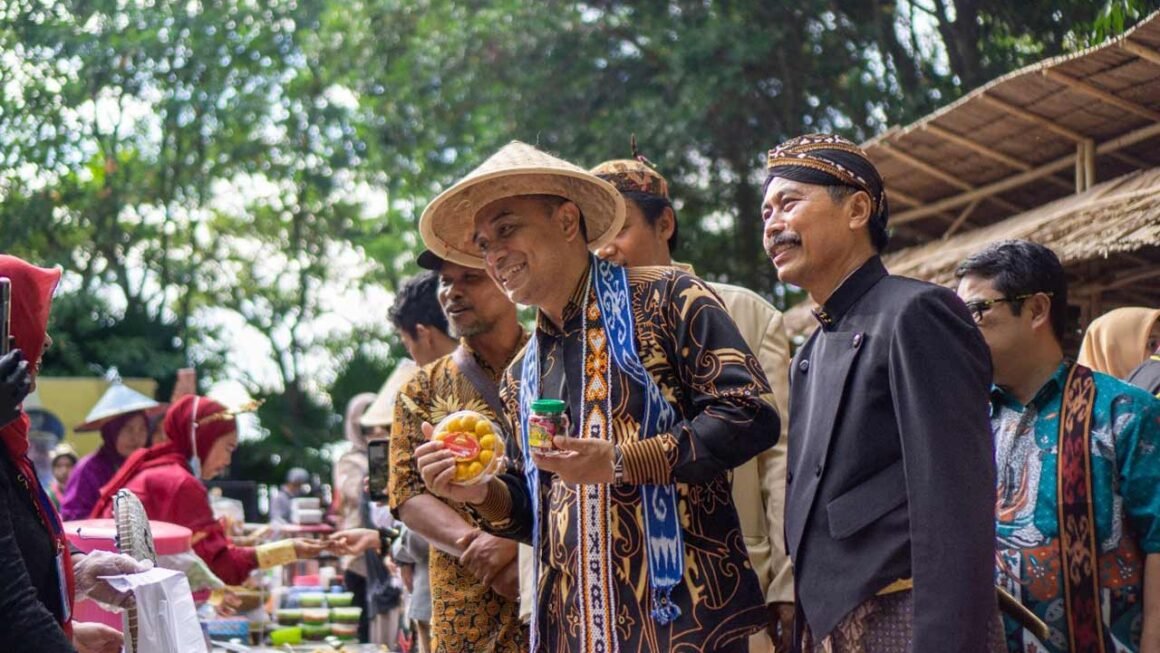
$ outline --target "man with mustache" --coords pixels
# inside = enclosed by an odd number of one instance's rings
[[[617,234],[624,220],[624,200],[614,186],[569,163],[518,142],[506,146],[426,207],[419,225],[426,245],[451,261],[487,270],[512,301],[537,307],[536,329],[502,382],[505,411],[519,439],[516,469],[475,487],[453,484],[455,460],[439,441],[426,444],[416,452],[424,481],[433,493],[470,504],[490,531],[533,543],[537,577],[530,635],[532,653],[683,651],[689,653],[747,653],[749,636],[768,625],[765,601],[749,562],[729,486],[729,471],[776,444],[780,427],[768,384],[756,360],[714,292],[700,279],[671,267],[624,268],[590,255]],[[528,426],[533,402],[545,398],[564,402],[572,427],[550,440],[554,451],[531,450]]]
[[[990,356],[969,312],[953,292],[939,286],[887,274],[879,255],[887,241],[887,205],[883,179],[862,150],[842,137],[814,133],[787,141],[769,152],[762,210],[764,245],[782,281],[804,288],[816,303],[817,328],[795,356],[791,365],[789,460],[787,476],[786,539],[794,567],[797,597],[796,645],[802,651],[945,652],[975,653],[1003,650],[994,586],[994,466],[987,408],[991,374]]]
[[[733,470],[732,495],[740,520],[751,563],[761,583],[770,615],[767,631],[751,637],[749,653],[786,653],[790,651],[794,610],[792,568],[784,546],[783,529],[785,478],[789,345],[781,313],[756,293],[740,286],[709,282],[759,361],[773,389],[781,422],[781,438],[777,445]],[[591,173],[613,184],[625,198],[626,217],[624,225],[612,241],[596,252],[600,257],[628,267],[673,265],[693,273],[691,266],[673,262],[672,253],[678,242],[677,213],[669,198],[669,182],[641,155],[636,153],[634,140],[634,159],[605,161],[592,169]]]
[[[483,271],[450,262],[427,251],[419,255],[418,264],[437,274],[437,297],[458,345],[452,352],[424,365],[401,391],[396,401],[390,451],[389,504],[402,521],[430,542],[429,579],[431,594],[431,650],[435,653],[474,651],[484,653],[516,653],[526,649],[526,635],[518,616],[519,567],[515,542],[481,532],[463,504],[438,498],[427,491],[418,473],[416,450],[428,440],[421,425],[437,423],[447,415],[458,410],[474,410],[499,423],[503,414],[496,387],[501,374],[528,338],[516,319],[516,308]]]

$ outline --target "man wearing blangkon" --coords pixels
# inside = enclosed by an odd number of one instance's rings
[[[986,346],[964,304],[949,289],[888,274],[878,254],[886,244],[887,202],[882,176],[858,146],[837,136],[817,134],[795,138],[770,151],[762,211],[765,247],[782,281],[804,288],[817,304],[818,327],[791,362],[789,461],[787,475],[786,536],[797,585],[797,646],[803,651],[899,653],[979,653],[1002,648],[994,587],[993,457],[986,411],[991,368]]]

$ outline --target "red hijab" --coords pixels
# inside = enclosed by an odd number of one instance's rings
[[[112,502],[113,496],[140,472],[150,468],[173,464],[189,468],[189,461],[194,455],[194,442],[196,438],[196,452],[199,463],[205,460],[216,441],[236,430],[236,418],[221,404],[211,399],[195,395],[186,395],[171,404],[166,413],[163,428],[170,440],[162,444],[137,450],[128,458],[115,475],[101,490],[101,494],[90,515],[95,518],[103,516]]]
[[[0,276],[11,279],[11,332],[15,340],[15,347],[22,351],[31,369],[37,373],[47,335],[47,327],[53,294],[61,276],[61,270],[41,268],[9,255],[0,255]],[[0,438],[19,475],[19,482],[30,494],[43,524],[54,540],[59,555],[63,555],[67,596],[63,597],[65,613],[62,625],[68,633],[75,587],[68,543],[56,508],[40,483],[32,463],[28,457],[30,420],[23,410],[17,419],[0,429]]]

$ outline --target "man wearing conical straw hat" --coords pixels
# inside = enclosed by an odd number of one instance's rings
[[[454,458],[435,441],[415,450],[423,480],[433,493],[468,504],[489,531],[533,544],[537,580],[531,628],[531,651],[634,651],[745,652],[749,635],[766,627],[766,611],[759,583],[750,566],[730,492],[729,471],[777,443],[779,422],[762,369],[718,299],[704,282],[674,268],[623,268],[588,253],[615,237],[624,221],[624,200],[615,187],[573,165],[521,143],[511,143],[429,204],[419,223],[426,247],[446,260],[486,270],[514,302],[537,307],[536,329],[524,350],[509,367],[501,386],[507,416],[518,446],[511,470],[486,484],[467,487],[454,484]],[[527,427],[531,404],[536,399],[562,399],[571,423],[568,435],[553,438],[554,451],[530,450]]]

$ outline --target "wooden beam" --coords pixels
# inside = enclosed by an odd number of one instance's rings
[[[1042,72],[1047,78],[1064,85],[1076,91],[1096,98],[1101,101],[1155,122],[1160,122],[1160,112],[1151,109],[1134,102],[1122,98],[1102,89],[1053,69],[1046,69]]]
[[[1101,291],[1114,290],[1156,277],[1160,277],[1160,266],[1156,266],[1141,271],[1127,272],[1116,275],[1112,281],[1101,285]]]
[[[1160,65],[1160,52],[1157,51],[1127,39],[1120,41],[1120,46],[1125,50],[1156,65]]]
[[[1155,166],[1137,157],[1123,153],[1115,152],[1108,155],[1110,158],[1114,158],[1135,168],[1140,169],[1149,169]]]
[[[986,93],[982,93],[977,97],[981,100],[1004,112],[1040,126],[1077,142],[1082,142],[1087,136],[1056,123],[1044,117],[1000,99]]]
[[[981,201],[982,197],[971,201],[948,228],[941,238],[947,240],[958,231],[961,226],[965,223]]]
[[[1060,158],[1028,171],[1009,177],[961,194],[934,201],[891,217],[891,224],[899,224],[919,219],[964,205],[978,197],[985,197],[1000,193],[1049,176],[1073,166],[1076,159],[1074,154],[1068,154]],[[1160,135],[1160,124],[1153,124],[1098,144],[1095,149],[1097,154],[1104,155]]]
[[[973,191],[976,187],[922,160],[899,149],[884,140],[878,146],[888,151],[893,156],[910,166],[959,189],[965,191]],[[1007,210],[1015,212],[1022,212],[1022,208],[999,197],[991,196],[986,198]]]
[[[887,188],[886,192],[889,200],[897,200],[905,204],[912,206],[920,206],[924,203],[916,198],[900,191],[891,188]]]
[[[1083,160],[1084,174],[1084,190],[1088,190],[1097,183],[1096,177],[1095,158],[1095,141],[1090,139],[1084,142]]]
[[[1025,162],[986,146],[932,123],[922,125],[922,129],[961,146],[976,153],[1022,171],[1031,170],[1031,164]]]

